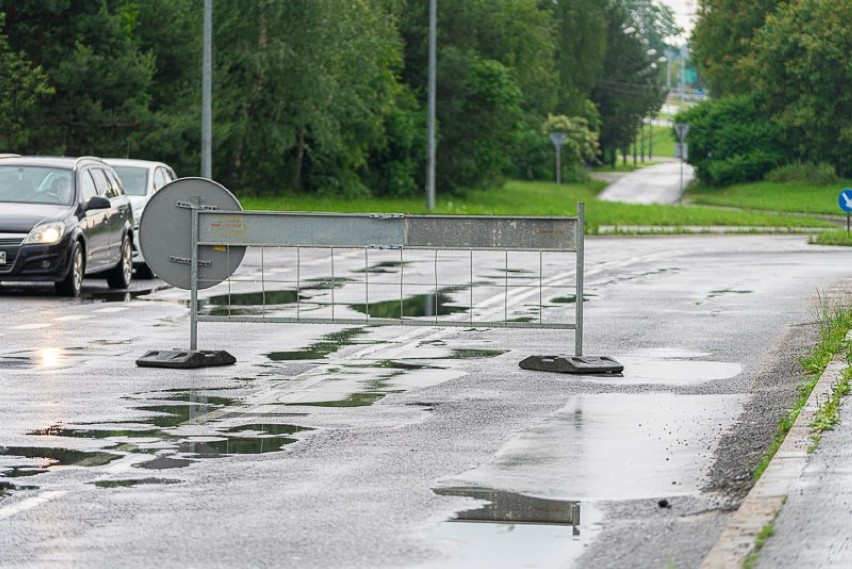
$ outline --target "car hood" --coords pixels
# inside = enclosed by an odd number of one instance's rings
[[[68,206],[49,204],[31,204],[8,202],[3,202],[0,206],[0,232],[29,232],[36,224],[52,221],[65,220],[73,209]]]

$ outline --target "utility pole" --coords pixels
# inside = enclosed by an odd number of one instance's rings
[[[212,0],[204,0],[203,49],[202,109],[201,142],[201,177],[211,179],[212,175]]]
[[[436,151],[435,128],[436,100],[436,38],[437,16],[437,0],[430,0],[429,13],[428,72],[428,125],[427,129],[428,143],[427,199],[427,210],[432,211],[435,207],[435,168]]]

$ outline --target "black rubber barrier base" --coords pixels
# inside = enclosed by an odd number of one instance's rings
[[[622,373],[624,366],[608,356],[530,356],[519,362],[520,367],[524,369],[562,373],[579,374],[613,374]]]
[[[172,350],[152,350],[147,352],[136,361],[137,366],[184,369],[230,365],[237,361],[232,355],[225,351]]]

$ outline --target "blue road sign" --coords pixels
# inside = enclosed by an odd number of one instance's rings
[[[838,197],[838,202],[840,207],[843,211],[848,213],[852,212],[852,188],[846,188],[841,191]]]

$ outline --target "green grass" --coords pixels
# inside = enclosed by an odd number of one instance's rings
[[[539,215],[568,216],[576,214],[576,203],[583,200],[586,204],[587,233],[597,233],[600,226],[754,226],[784,228],[821,227],[833,227],[830,222],[769,212],[732,211],[719,208],[697,208],[663,205],[637,205],[596,201],[595,196],[605,186],[604,182],[592,180],[586,183],[557,185],[549,182],[510,181],[500,189],[471,191],[463,198],[438,196],[434,214],[493,215]],[[241,198],[242,207],[248,210],[344,212],[349,213],[427,213],[425,198],[393,199],[331,199],[308,196],[278,196],[269,198],[247,197]]]
[[[761,551],[770,537],[774,534],[774,521],[778,514],[778,510],[773,515],[773,520],[764,525],[756,537],[755,540],[753,549],[742,563],[742,569],[753,569],[759,559]]]
[[[845,230],[831,231],[826,231],[815,235],[810,238],[810,243],[822,245],[831,245],[852,246],[852,233]]]
[[[795,183],[781,183],[763,182],[735,185],[724,188],[713,188],[701,185],[690,186],[686,193],[686,200],[688,204],[734,207],[750,209],[823,214],[843,214],[838,205],[838,195],[843,188],[852,186],[852,180],[844,180],[832,185],[803,185]]]
[[[821,326],[820,341],[808,355],[800,359],[800,363],[808,378],[799,386],[797,399],[791,410],[784,414],[779,421],[778,431],[771,445],[763,455],[760,463],[754,472],[753,479],[758,480],[768,466],[772,458],[780,447],[784,439],[807,402],[822,373],[838,352],[845,348],[845,338],[848,331],[852,329],[852,308],[830,310],[824,308],[821,318]],[[831,419],[823,419],[823,425],[829,423]],[[817,435],[822,432],[818,430]]]

